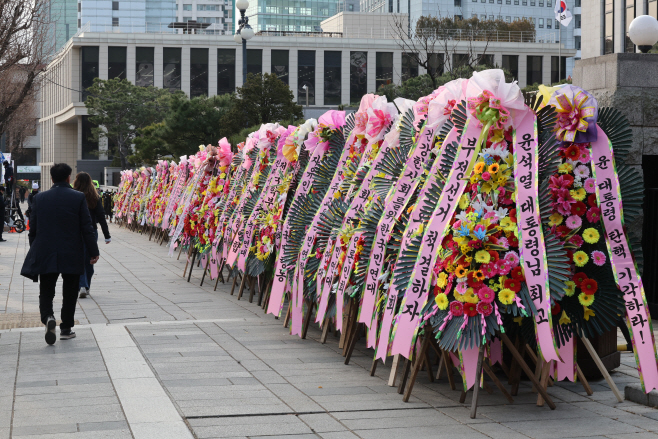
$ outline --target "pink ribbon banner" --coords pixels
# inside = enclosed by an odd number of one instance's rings
[[[411,216],[405,230],[398,255],[402,255],[412,241],[412,232],[422,223],[421,208],[428,203],[428,191],[430,187],[436,183],[439,177],[439,171],[441,167],[447,160],[443,153],[443,148],[456,140],[458,135],[457,130],[453,128],[444,141],[442,150],[440,154],[435,160],[425,183],[420,191],[416,205],[412,212]],[[398,293],[397,288],[392,279],[389,285],[387,302],[385,306],[376,353],[376,358],[386,361],[385,360],[390,348],[390,337],[396,309],[397,305]]]
[[[167,203],[167,207],[163,217],[162,228],[166,230],[169,226],[169,220],[179,199],[181,195],[186,177],[187,172],[186,168],[179,171],[179,172],[171,193],[168,199]]]
[[[396,219],[400,214],[413,194],[423,173],[423,169],[433,147],[433,140],[434,130],[424,126],[414,147],[405,164],[399,179],[391,193],[386,197],[384,213],[377,226],[366,272],[366,278],[359,318],[359,322],[364,323],[369,329],[372,324],[377,292],[386,249]]]
[[[186,189],[186,191],[183,195],[183,208],[175,229],[171,237],[171,241],[172,243],[176,241],[183,229],[185,220],[189,212],[189,207],[194,196],[200,180],[203,176],[208,165],[206,164],[196,170],[197,171],[194,178]],[[174,247],[170,246],[169,256],[173,255]]]
[[[444,236],[468,181],[465,175],[471,162],[475,159],[477,142],[482,128],[478,127],[478,121],[468,117],[457,155],[452,169],[422,239],[420,251],[411,276],[409,284],[401,305],[394,331],[391,351],[393,355],[398,354],[410,358],[412,345],[415,341],[421,321],[421,313],[427,301],[433,268]]]
[[[278,251],[279,256],[276,260],[275,272],[267,312],[268,313],[280,316],[282,310],[284,294],[288,286],[287,273],[293,267],[287,267],[283,261],[281,256],[287,243],[291,233],[290,228],[289,215],[284,222],[283,227],[280,246]],[[295,205],[298,199],[308,194],[310,190],[319,166],[325,153],[324,148],[316,148],[305,169],[296,191],[291,205]]]
[[[560,358],[556,345],[554,341],[548,273],[548,266],[539,208],[538,181],[538,155],[537,124],[535,115],[530,109],[526,114],[516,128],[514,132],[514,153],[516,166],[515,173],[515,183],[517,190],[517,215],[518,221],[520,258],[524,273],[527,286],[537,312],[535,319],[536,338],[539,352],[546,361],[555,360],[559,362]]]
[[[596,194],[601,210],[601,214],[606,236],[606,242],[615,279],[626,303],[626,316],[631,335],[638,370],[644,390],[647,394],[653,389],[658,389],[658,367],[652,325],[642,281],[638,274],[623,226],[623,217],[621,193],[612,150],[612,145],[604,131],[597,126],[598,137],[596,142],[592,143],[591,148],[593,165],[592,169],[596,184]]]
[[[557,361],[555,363],[555,373],[558,381],[568,380],[575,383],[577,362],[576,361],[576,357],[575,334],[569,340],[568,342],[562,344],[559,349],[559,354],[563,362]]]
[[[229,210],[237,194],[239,189],[242,189],[244,183],[243,179],[247,171],[240,164],[233,181],[232,181],[228,196],[217,226],[222,228],[221,233],[217,233],[213,247],[217,248],[218,257],[218,261],[224,261],[227,257],[226,247],[227,248],[226,242],[228,238],[228,224],[225,225],[230,219],[235,209]],[[221,248],[219,248],[220,239],[224,238],[223,244]]]

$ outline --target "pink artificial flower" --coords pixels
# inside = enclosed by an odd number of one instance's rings
[[[477,311],[485,317],[486,317],[492,314],[493,310],[493,306],[491,302],[487,302],[481,301],[476,306]]]
[[[601,216],[601,212],[600,208],[596,207],[591,207],[587,212],[586,216],[588,221],[591,223],[594,223],[599,221]]]
[[[463,315],[464,311],[462,303],[457,301],[452,301],[450,304],[450,310],[451,314],[455,317],[459,317]]]
[[[579,248],[583,245],[584,241],[582,237],[581,236],[576,234],[569,240],[569,242],[575,245]]]
[[[481,302],[490,303],[495,299],[495,293],[490,287],[486,286],[484,286],[478,290],[478,297]]]
[[[557,201],[552,205],[557,208],[558,212],[564,216],[572,214],[571,213],[571,204],[575,203],[575,200],[561,197],[558,197]]]
[[[482,175],[483,180],[488,181],[489,181],[491,177],[489,173],[490,172],[485,171]]]
[[[246,157],[243,162],[242,167],[247,170],[250,168],[253,162],[249,156],[246,156]]]
[[[457,289],[455,290],[461,294],[463,294],[466,292],[467,288],[467,283],[465,282],[460,282],[455,289]]]
[[[593,261],[595,265],[599,266],[603,266],[605,264],[606,260],[606,255],[602,252],[597,250],[592,252],[591,256]]]
[[[586,192],[590,194],[595,193],[596,190],[595,181],[593,178],[587,178],[584,183],[583,186]]]
[[[498,245],[505,248],[505,249],[509,249],[509,242],[507,238],[505,237],[500,237],[502,238],[498,238]]]
[[[582,224],[582,220],[579,216],[575,215],[571,215],[567,217],[565,222],[566,226],[573,230],[579,228]]]
[[[501,186],[501,187],[498,188],[499,196],[499,197],[503,197],[505,196],[507,191],[506,190],[505,188]]]
[[[589,149],[586,144],[580,144],[579,146],[580,150],[579,161],[584,164],[585,164],[589,163],[591,159]]]
[[[504,259],[507,263],[511,265],[511,269],[519,265],[520,259],[518,253],[514,251],[511,251],[506,254]],[[501,239],[505,239],[506,241],[506,238],[501,238]],[[500,240],[499,241],[499,246],[500,244]]]
[[[510,264],[506,261],[503,259],[499,259],[495,264],[496,269],[499,275],[506,275],[510,272],[512,268]]]
[[[495,263],[489,262],[491,263],[481,264],[480,269],[486,278],[491,278],[497,275],[497,269]]]

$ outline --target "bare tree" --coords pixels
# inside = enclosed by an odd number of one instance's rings
[[[464,70],[473,71],[485,58],[489,43],[492,38],[492,33],[470,29],[466,30],[449,28],[453,19],[443,19],[435,17],[420,17],[415,24],[415,30],[409,23],[406,15],[395,16],[392,26],[397,43],[400,48],[412,62],[416,63],[427,71],[433,86],[437,88],[437,78],[446,72],[453,79],[460,77]]]
[[[34,110],[33,103],[38,92],[39,74],[45,70],[49,58],[54,51],[54,38],[51,38],[51,24],[49,16],[50,0],[0,0],[0,85],[0,135],[4,134],[14,123],[14,129],[22,124],[15,119],[19,117],[30,119],[34,123],[35,113],[29,114],[29,109]],[[24,103],[28,103],[23,107],[23,111],[19,111]]]

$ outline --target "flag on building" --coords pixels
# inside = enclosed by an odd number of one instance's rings
[[[568,26],[572,19],[572,14],[567,8],[565,0],[557,0],[555,6],[554,13],[555,11],[555,19],[563,26]]]

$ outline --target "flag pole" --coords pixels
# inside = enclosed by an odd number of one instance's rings
[[[562,25],[560,22],[559,33],[559,48],[558,67],[558,84],[561,80],[561,33]]]

